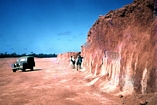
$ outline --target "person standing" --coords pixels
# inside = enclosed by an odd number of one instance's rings
[[[79,55],[77,59],[77,72],[79,67],[80,70],[81,69],[82,59],[83,58]]]
[[[71,56],[71,58],[72,68],[75,69],[75,60],[74,56]]]

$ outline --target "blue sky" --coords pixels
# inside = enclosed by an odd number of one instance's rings
[[[114,10],[122,7],[133,2],[133,0],[0,0],[0,53],[12,53],[17,52],[15,53],[20,54],[26,53],[28,54],[32,52],[37,53],[53,53],[57,54],[72,51],[81,51],[81,46],[86,42],[87,34],[89,30],[97,19],[98,19],[99,15],[103,15],[107,14],[110,10]]]

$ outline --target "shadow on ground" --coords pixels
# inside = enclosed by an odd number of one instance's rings
[[[34,70],[26,69],[26,71],[19,70],[19,72],[28,72],[39,71],[43,69],[39,68],[35,68]]]

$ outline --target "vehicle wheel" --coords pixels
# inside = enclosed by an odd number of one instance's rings
[[[30,67],[31,71],[33,71],[33,67],[34,66]]]
[[[26,71],[25,64],[23,64],[23,68],[22,71],[25,72]]]
[[[24,68],[21,70],[24,72],[27,70]]]
[[[16,69],[12,69],[14,73],[15,71],[16,73]]]

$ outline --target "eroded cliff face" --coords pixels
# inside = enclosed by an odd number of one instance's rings
[[[75,57],[75,60],[80,52],[65,52],[67,53],[58,54],[57,57],[57,62],[61,62],[59,61],[63,62],[62,61],[66,62],[69,61],[70,63],[70,57],[73,56]]]
[[[86,71],[87,79],[91,80],[90,81],[89,85],[93,85],[99,88],[103,91],[106,92],[126,94],[139,93],[143,94],[153,92],[157,92],[157,20],[155,12],[155,3],[157,1],[151,0],[134,0],[133,3],[125,6],[120,9],[114,11],[110,11],[109,13],[104,16],[99,16],[98,20],[94,24],[89,31],[87,40],[86,44],[82,46],[82,51],[81,53],[84,58],[83,66]]]

